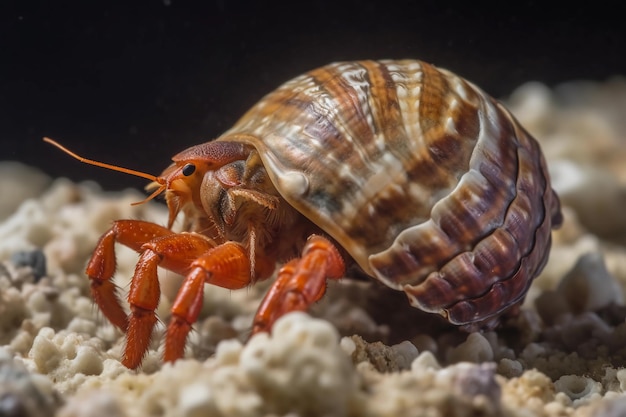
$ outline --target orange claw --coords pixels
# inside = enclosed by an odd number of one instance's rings
[[[316,235],[311,235],[307,241],[302,253],[302,257],[291,261],[281,268],[277,278],[263,300],[256,314],[253,324],[252,335],[261,332],[270,331],[273,325],[278,318],[292,311],[305,311],[325,294],[327,279],[340,279],[345,274],[345,264],[336,247],[326,238]]]

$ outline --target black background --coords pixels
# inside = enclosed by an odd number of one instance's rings
[[[602,81],[616,74],[626,75],[626,38],[618,9],[596,3],[547,9],[541,2],[500,2],[499,8],[476,6],[475,2],[319,1],[268,2],[155,0],[142,2],[83,1],[79,2],[1,2],[0,13],[0,160],[18,160],[38,167],[54,176],[66,176],[75,180],[96,179],[109,189],[142,186],[146,181],[78,163],[40,140],[43,135],[51,136],[84,156],[158,174],[174,154],[188,146],[215,138],[266,93],[293,76],[331,61],[370,58],[419,58],[454,71],[471,80],[496,97],[504,97],[525,81],[539,80],[551,86],[568,80],[585,79]]]

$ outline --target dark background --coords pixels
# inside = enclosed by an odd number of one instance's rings
[[[626,38],[620,11],[597,3],[548,9],[539,2],[500,2],[500,9],[477,6],[473,2],[321,1],[264,2],[155,0],[150,2],[70,1],[1,3],[0,17],[0,160],[17,160],[34,165],[54,176],[66,176],[75,180],[96,179],[109,189],[142,186],[146,181],[78,163],[40,140],[46,134],[85,156],[157,174],[168,164],[171,156],[186,147],[216,137],[266,93],[293,76],[331,61],[370,58],[419,58],[450,69],[471,80],[496,97],[504,97],[525,81],[539,80],[551,86],[568,80],[585,79],[602,81],[616,74],[626,75]]]

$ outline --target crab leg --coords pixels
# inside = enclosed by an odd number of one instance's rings
[[[187,336],[193,323],[196,322],[201,310],[203,302],[203,284],[212,284],[230,289],[240,289],[250,284],[251,280],[250,260],[243,246],[235,242],[227,242],[219,246],[210,249],[191,264],[191,269],[179,291],[171,310],[172,314],[167,330],[164,354],[164,360],[171,362],[183,356]]]
[[[301,258],[290,261],[280,269],[276,280],[266,295],[257,312],[253,324],[252,335],[260,332],[269,331],[278,318],[292,311],[306,311],[310,306],[321,298],[325,294],[327,279],[340,279],[345,273],[344,262],[337,249],[328,239],[317,235],[311,235],[308,240],[303,250]]]
[[[127,341],[122,362],[126,366],[133,369],[139,366],[149,344],[152,331],[157,320],[155,312],[160,298],[160,291],[157,273],[157,266],[161,266],[186,276],[172,308],[173,316],[168,327],[165,344],[165,361],[173,361],[183,356],[186,337],[192,325],[197,319],[202,306],[203,284],[208,283],[232,289],[238,289],[250,284],[250,263],[243,247],[237,243],[230,242],[217,246],[210,240],[200,235],[184,233],[159,237],[143,245],[141,254],[132,280],[128,298],[131,310],[128,321]]]
[[[108,320],[126,333],[128,327],[127,316],[120,303],[118,295],[118,288],[111,280],[116,268],[116,259],[114,245],[118,242],[138,252],[141,250],[142,245],[156,238],[175,234],[168,229],[149,222],[133,220],[119,220],[114,222],[112,227],[101,237],[87,266],[86,273],[89,277],[91,282],[91,293],[94,300]]]

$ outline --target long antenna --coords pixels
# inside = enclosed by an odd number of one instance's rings
[[[54,140],[44,136],[43,141],[44,141],[53,145],[81,162],[92,165],[116,171],[140,177],[145,178],[152,181],[159,182],[157,177],[153,175],[139,171],[126,168],[93,160],[82,157],[71,151],[60,144]]]

